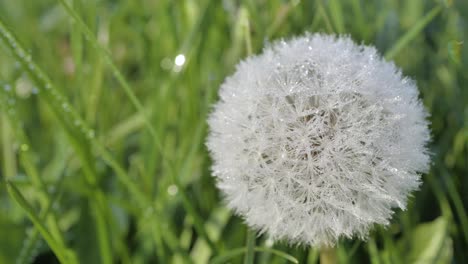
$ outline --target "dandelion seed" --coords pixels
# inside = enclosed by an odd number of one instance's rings
[[[420,173],[428,170],[429,157],[426,145],[430,137],[426,119],[427,114],[418,98],[418,91],[414,82],[403,76],[393,63],[385,61],[373,47],[357,45],[348,37],[339,37],[316,34],[279,42],[267,47],[261,55],[249,57],[238,65],[235,73],[226,79],[219,92],[220,99],[209,118],[210,131],[207,144],[214,162],[212,171],[229,207],[242,217],[250,227],[266,233],[275,240],[284,239],[291,242],[317,246],[333,246],[340,237],[367,237],[369,229],[375,224],[387,225],[393,213],[392,208],[405,208],[408,194],[420,185]]]

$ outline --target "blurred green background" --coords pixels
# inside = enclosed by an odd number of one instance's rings
[[[302,34],[307,31],[348,34],[357,42],[374,45],[387,59],[395,61],[405,74],[416,80],[424,103],[431,115],[433,141],[430,146],[433,156],[431,172],[422,176],[423,186],[410,199],[407,211],[396,211],[389,228],[375,227],[367,241],[342,240],[336,248],[339,263],[468,263],[468,55],[468,1],[402,0],[311,0],[307,1],[253,0],[142,0],[128,1],[106,0],[0,0],[0,162],[0,263],[243,263],[246,250],[246,226],[224,206],[210,173],[210,160],[204,145],[207,127],[205,120],[222,81],[249,52],[258,53],[266,42]],[[279,242],[274,243],[263,235],[256,238],[255,263],[318,263],[318,253],[316,249]]]

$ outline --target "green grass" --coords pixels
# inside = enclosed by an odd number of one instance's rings
[[[0,181],[0,263],[199,263],[318,263],[319,255],[316,249],[279,242],[273,244],[264,235],[257,237],[247,231],[241,219],[226,209],[210,175],[210,159],[204,146],[207,114],[216,100],[217,89],[225,77],[232,73],[236,63],[251,53],[259,53],[265,42],[295,36],[307,31],[348,34],[359,42],[375,45],[386,58],[392,60],[417,82],[424,103],[431,115],[433,161],[430,172],[424,175],[421,190],[414,193],[406,211],[397,211],[389,228],[375,227],[367,241],[341,240],[336,252],[339,263],[468,263],[468,257],[468,92],[468,2],[462,0],[428,1],[421,0],[351,1],[325,0],[296,1],[140,0],[136,1],[44,0],[36,1],[0,1]],[[179,53],[187,58],[183,67],[175,67],[174,60]]]

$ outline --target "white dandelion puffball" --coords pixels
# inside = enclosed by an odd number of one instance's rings
[[[315,34],[275,43],[265,49],[261,55],[250,57],[239,63],[234,74],[226,79],[219,91],[220,98],[209,118],[210,132],[206,143],[214,161],[212,171],[229,207],[245,219],[247,224],[274,239],[314,246],[333,246],[340,237],[357,237],[365,239],[373,223],[388,225],[394,207],[405,208],[408,194],[419,187],[420,179],[418,173],[428,171],[429,157],[426,144],[430,138],[426,112],[418,96],[418,91],[414,82],[401,74],[400,70],[391,62],[386,62],[373,47],[357,45],[350,38]]]

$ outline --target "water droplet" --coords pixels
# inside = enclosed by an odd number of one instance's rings
[[[7,91],[11,91],[11,85],[7,84],[4,85],[4,90]]]
[[[56,191],[56,187],[54,186],[49,186],[48,188],[48,192],[51,194],[55,193]]]
[[[173,67],[173,63],[172,63],[171,59],[167,58],[165,58],[161,60],[160,65],[163,69],[168,70],[169,70]]]
[[[87,138],[90,139],[94,138],[95,134],[94,130],[89,130],[87,133]]]
[[[33,87],[32,90],[32,94],[38,94],[39,92],[38,88],[37,87]]]
[[[148,207],[144,212],[144,217],[148,217],[152,215],[153,213],[154,212],[152,207]]]
[[[265,246],[270,248],[271,247],[275,244],[274,243],[273,239],[269,238],[265,241]]]
[[[15,89],[16,93],[18,97],[24,99],[29,97],[32,91],[33,86],[31,82],[27,77],[23,76],[16,82]]]
[[[172,196],[175,196],[178,192],[178,187],[175,185],[170,185],[167,190],[168,194]]]
[[[185,56],[183,55],[185,54],[180,54],[176,56],[174,61],[175,65],[181,67],[179,66],[183,66],[186,60]]]
[[[28,151],[29,150],[29,146],[26,144],[21,144],[21,148],[20,146],[21,151]]]

